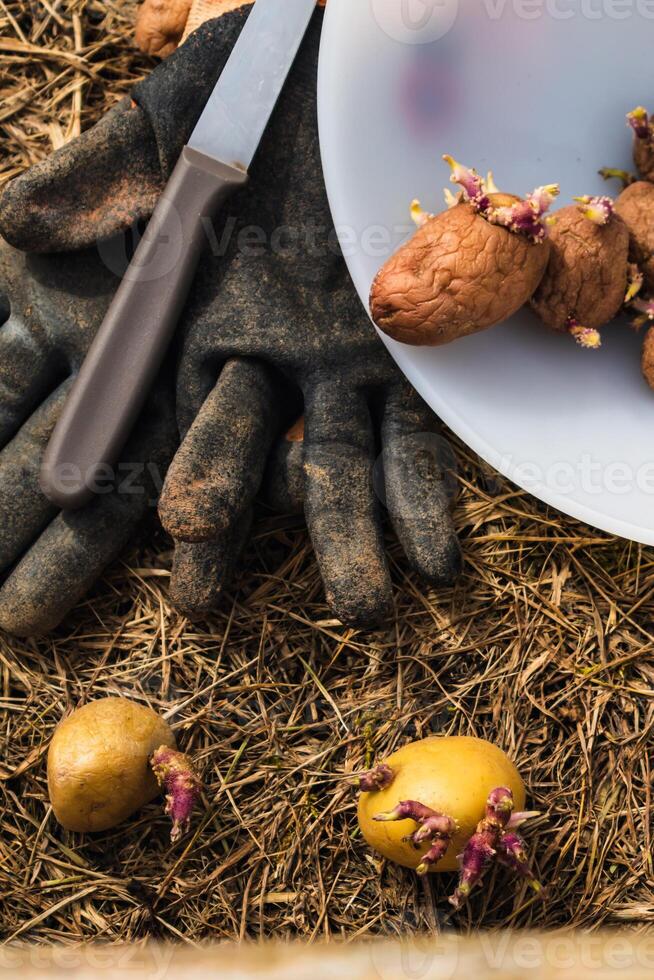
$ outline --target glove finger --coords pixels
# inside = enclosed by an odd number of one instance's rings
[[[8,310],[8,303],[3,303],[8,316],[0,328],[0,450],[13,437],[33,409],[53,386],[53,382],[61,379],[67,369],[63,359],[58,359],[42,332],[28,329],[21,316]]]
[[[191,619],[203,615],[215,608],[225,588],[229,585],[236,565],[247,542],[252,522],[252,510],[248,508],[228,529],[211,541],[196,543],[177,542],[171,577],[169,597],[172,604]]]
[[[169,399],[161,398],[159,392],[152,395],[147,412],[125,450],[114,487],[108,493],[96,497],[89,506],[78,511],[61,513],[51,522],[13,570],[0,590],[0,628],[19,636],[42,634],[54,628],[95,582],[105,568],[131,540],[144,515],[153,507],[164,473],[174,449],[175,428]]]
[[[383,492],[391,521],[412,567],[436,585],[451,585],[461,573],[461,552],[451,514],[452,494],[447,482],[447,475],[453,464],[453,455],[449,446],[439,433],[438,421],[429,408],[411,386],[402,382],[390,391],[385,403],[382,425]]]
[[[0,572],[4,571],[17,560],[54,516],[57,510],[43,494],[39,485],[39,472],[44,451],[58,418],[71,385],[70,381],[60,387],[32,416],[0,454]]]
[[[213,346],[209,331],[197,326],[193,310],[187,318],[191,323],[189,344],[182,347],[177,371],[176,394],[176,411],[179,434],[182,442],[202,411],[203,407],[216,386],[216,378],[220,369],[212,360]]]
[[[92,128],[10,182],[0,199],[0,232],[9,243],[24,251],[45,252],[81,249],[131,227],[135,221],[149,216],[163,187],[163,180],[154,132],[146,114],[129,99],[125,99]]]
[[[131,510],[125,507],[116,496],[100,502],[96,501],[86,510],[69,514],[59,514],[22,559],[0,590],[0,628],[17,636],[40,635],[53,629],[99,577],[105,566],[115,558],[130,540],[137,520]]]
[[[391,586],[372,480],[374,444],[370,414],[364,396],[359,392],[342,389],[332,384],[322,384],[313,389],[305,401],[306,428],[304,450],[305,488],[305,513],[329,602],[339,620],[351,625],[364,626],[376,624],[392,610]]]
[[[304,507],[304,417],[301,417],[277,442],[268,461],[261,494],[263,501],[279,514],[302,514]]]
[[[215,386],[208,396],[185,437],[166,478],[159,509],[162,522],[172,537],[179,541],[196,542],[214,539],[227,530],[254,499],[260,488],[266,460],[272,443],[282,424],[280,409],[283,394],[270,368],[261,362],[234,359],[226,363]]]

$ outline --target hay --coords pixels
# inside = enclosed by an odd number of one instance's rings
[[[119,100],[152,64],[132,48],[131,39],[136,1],[76,0],[0,0],[0,126],[2,130],[0,185],[89,126],[112,104]]]
[[[203,939],[259,937],[348,938],[452,927],[466,933],[478,925],[528,927],[623,925],[642,930],[653,921],[651,777],[648,747],[654,722],[654,552],[567,520],[498,478],[458,444],[460,495],[455,512],[466,555],[466,575],[456,591],[436,593],[418,580],[389,536],[398,616],[386,628],[368,635],[345,628],[330,618],[305,530],[297,521],[261,514],[240,577],[218,614],[194,626],[170,609],[166,601],[170,545],[160,532],[113,567],[92,594],[51,638],[22,642],[0,636],[0,931],[5,939],[73,944],[92,938],[121,942],[152,936],[190,943]],[[500,871],[458,917],[446,912],[450,876],[421,880],[374,857],[356,834],[354,793],[341,777],[419,735],[461,732],[497,740],[516,759],[529,787],[531,805],[544,813],[527,834],[546,898],[535,900]],[[88,839],[61,831],[48,809],[43,761],[51,731],[66,710],[88,699],[120,692],[170,714],[181,742],[202,765],[208,787],[191,836],[171,848],[166,820],[155,803],[117,830]],[[119,3],[0,2],[3,180],[94,120],[148,65],[130,49],[131,7]]]

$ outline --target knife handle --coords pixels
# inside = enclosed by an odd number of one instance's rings
[[[210,218],[234,191],[246,183],[248,174],[242,169],[222,163],[186,146],[160,199],[79,372],[48,445],[41,468],[41,486],[47,498],[63,509],[79,508],[92,498],[94,484],[107,476],[107,467],[115,464],[139,414],[170,343],[183,308],[205,241],[204,219]]]

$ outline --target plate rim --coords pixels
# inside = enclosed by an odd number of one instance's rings
[[[485,462],[522,491],[532,496],[563,514],[587,525],[601,533],[654,547],[654,527],[648,528],[624,519],[616,518],[577,500],[570,500],[561,492],[556,491],[541,482],[526,485],[519,480],[494,447],[472,429],[438,394],[428,383],[422,373],[406,366],[404,345],[395,342],[381,333],[371,319],[371,324],[393,359],[409,382],[444,424],[467,446]],[[329,108],[328,79],[337,60],[338,42],[336,37],[339,18],[352,0],[329,0],[325,10],[319,57],[317,89],[318,128],[324,180],[333,221],[336,226],[347,224],[336,203],[338,177],[331,163],[332,156],[325,133],[332,129],[332,113]],[[345,257],[346,265],[365,312],[369,316],[367,301],[357,284],[356,257]]]

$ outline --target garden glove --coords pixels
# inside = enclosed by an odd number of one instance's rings
[[[382,450],[385,499],[392,522],[413,567],[436,585],[451,584],[460,569],[460,553],[450,515],[437,420],[398,371],[359,303],[335,239],[321,172],[316,115],[316,70],[322,14],[317,13],[251,170],[250,184],[232,200],[216,224],[180,326],[181,349],[177,385],[177,413],[182,444],[166,480],[160,510],[164,524],[180,546],[173,571],[172,596],[186,611],[204,610],[216,599],[246,531],[252,502],[260,486],[283,419],[301,394],[306,424],[302,455],[304,509],[329,601],[338,618],[351,625],[377,624],[391,609],[391,589],[372,471],[376,454]],[[247,6],[204,24],[133,93],[133,101],[118,108],[94,129],[12,184],[4,196],[0,222],[15,244],[40,250],[89,244],[95,237],[111,234],[149,213],[216,80],[247,15]],[[94,183],[94,198],[80,198],[78,187]]]
[[[98,487],[102,491],[90,505],[74,513],[59,513],[39,489],[39,472],[43,453],[75,374],[100,323],[118,280],[95,254],[87,251],[70,255],[26,256],[0,241],[0,574],[5,575],[0,591],[0,628],[19,635],[33,635],[53,629],[126,545],[149,510],[153,511],[166,468],[175,448],[176,435],[171,384],[159,383],[133,432],[113,479]]]

